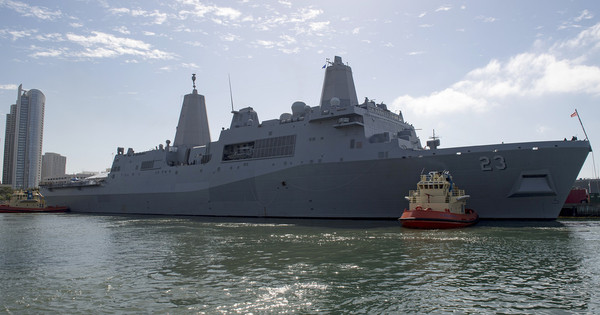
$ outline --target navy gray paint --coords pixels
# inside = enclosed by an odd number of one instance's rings
[[[257,113],[250,107],[234,111],[230,128],[222,131],[218,141],[210,142],[204,97],[195,90],[184,99],[175,142],[150,151],[136,153],[120,149],[115,157],[111,171],[105,179],[59,186],[43,186],[42,190],[49,204],[67,205],[75,212],[264,217],[397,219],[408,205],[403,196],[416,185],[422,172],[449,170],[455,180],[470,196],[467,206],[476,210],[481,218],[524,219],[555,219],[591,148],[588,141],[549,141],[431,149],[423,149],[413,126],[404,121],[402,115],[391,112],[385,106],[366,99],[359,105],[350,68],[338,56],[327,67],[319,106],[311,107],[302,102],[294,102],[291,113],[283,113],[280,118],[260,122]]]

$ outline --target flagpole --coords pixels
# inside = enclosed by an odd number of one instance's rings
[[[590,143],[590,149],[592,156],[593,170],[595,178],[598,179],[598,177],[596,169],[594,152],[592,148]],[[582,122],[579,114],[578,113],[577,109],[575,109],[575,113],[574,113],[577,117],[579,121],[585,136],[586,137],[585,140],[589,141],[588,137]]]
[[[585,140],[589,140],[586,132],[581,120],[580,116],[577,111],[577,109],[575,109],[576,116],[577,116],[583,131],[585,136]]]

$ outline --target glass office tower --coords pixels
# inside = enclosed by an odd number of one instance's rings
[[[14,113],[14,115],[11,107],[11,113],[7,115],[6,131],[5,136],[5,155],[3,178],[5,184],[10,184],[15,188],[20,188],[24,189],[38,187],[41,179],[41,168],[45,96],[42,92],[36,89],[32,89],[28,91],[23,90],[20,84],[18,91],[18,97]],[[9,146],[12,141],[12,148]],[[5,161],[8,156],[9,161]]]

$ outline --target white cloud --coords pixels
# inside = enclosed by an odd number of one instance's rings
[[[0,90],[15,90],[19,87],[15,84],[0,84]]]
[[[314,35],[314,33],[324,31],[330,23],[329,21],[315,21],[319,16],[323,14],[323,10],[308,7],[304,8],[301,8],[289,14],[282,14],[278,12],[270,10],[266,10],[270,15],[253,18],[251,27],[260,31],[268,31],[277,28],[288,27],[288,25],[292,25],[290,28],[294,30],[297,34]]]
[[[113,30],[122,34],[129,35],[131,33],[127,28],[126,26],[122,26],[118,27],[115,27]]]
[[[296,39],[288,35],[281,35],[279,41],[263,40],[257,40],[253,42],[254,45],[269,49],[274,48],[286,54],[295,54],[300,52],[300,47],[290,47],[297,43]]]
[[[578,24],[584,20],[588,20],[593,18],[593,14],[591,13],[586,9],[581,12],[578,16],[570,19],[561,23],[561,24],[558,28],[558,30],[560,30],[568,28],[580,28],[581,26],[582,25]]]
[[[266,48],[272,48],[276,45],[275,44],[273,41],[261,40],[256,40],[254,43],[260,46],[262,46]]]
[[[61,48],[30,46],[30,50],[33,51],[30,56],[35,58],[46,57],[84,58],[109,58],[121,56],[133,56],[140,57],[144,59],[158,59],[167,60],[175,58],[174,54],[155,49],[153,49],[151,45],[139,40],[129,38],[119,37],[101,32],[95,31],[89,36],[67,33],[64,37],[59,34],[48,34],[39,36],[38,40],[51,40],[55,42],[66,41],[77,45],[83,47],[83,49],[72,48],[61,45]]]
[[[414,97],[409,95],[399,96],[392,104],[398,109],[408,109],[418,113],[441,114],[452,112],[477,111],[485,111],[507,97],[516,97],[537,98],[549,95],[572,93],[581,93],[595,95],[600,95],[600,66],[583,64],[584,58],[561,58],[551,53],[536,53],[526,52],[514,56],[506,61],[491,60],[486,66],[472,70],[460,81],[441,91],[436,91],[427,96]],[[572,47],[582,43],[586,43],[580,51],[584,54],[588,52],[587,46],[600,46],[600,23],[583,31],[574,39],[565,42],[554,44],[553,49],[554,53],[560,47]]]
[[[422,18],[427,15],[427,12],[424,12],[418,15],[420,16],[417,17]]]
[[[294,44],[298,41],[296,39],[288,35],[283,35],[279,37],[283,40],[283,42],[286,44]]]
[[[34,45],[30,46],[30,50],[35,51],[34,53],[30,54],[30,56],[35,58],[42,57],[59,57],[64,55],[65,54],[65,50],[59,49],[46,48],[42,47],[38,47]]]
[[[79,44],[85,47],[92,47],[98,45],[102,45],[111,46],[117,48],[122,47],[133,48],[141,50],[148,50],[150,47],[150,45],[138,40],[126,38],[120,38],[113,35],[97,31],[93,31],[91,36],[78,35],[71,33],[67,33],[67,38],[71,41]]]
[[[50,41],[57,42],[64,41],[62,34],[58,33],[49,33],[47,34],[40,34],[35,36],[35,40],[36,39],[39,41]]]
[[[452,10],[450,9],[453,7],[449,6],[441,6],[435,10],[435,12],[446,11]]]
[[[485,99],[478,99],[462,91],[458,91],[452,88],[448,88],[442,91],[435,92],[428,96],[418,97],[413,97],[408,95],[400,96],[393,101],[393,107],[400,109],[407,109],[415,113],[431,115],[441,115],[452,112],[472,110],[483,111],[488,104]]]
[[[81,35],[70,32],[66,34],[54,33],[40,33],[36,30],[25,30],[17,31],[4,29],[0,31],[0,37],[12,37],[12,41],[24,38],[30,38],[44,43],[44,47],[32,45],[27,48],[32,52],[28,55],[35,58],[46,57],[85,58],[107,58],[127,55],[140,57],[146,59],[159,59],[166,60],[175,58],[174,54],[156,49],[153,49],[151,45],[140,40],[124,37],[120,37],[97,31],[91,32],[91,35]],[[116,30],[125,34],[129,33],[126,27],[117,27]],[[63,42],[71,43],[83,47],[83,50],[71,47]]]
[[[232,8],[226,7],[216,7],[214,10],[215,15],[219,16],[220,17],[225,17],[231,20],[235,20],[239,18],[241,16],[241,12]]]
[[[586,19],[591,19],[593,18],[593,14],[592,14],[586,9],[581,12],[581,13],[578,17],[574,18],[574,21],[579,22]]]
[[[479,20],[485,23],[492,23],[497,21],[497,19],[493,17],[488,17],[479,15],[474,19]]]
[[[8,35],[12,36],[12,40],[15,41],[19,39],[33,36],[33,34],[37,33],[37,30],[22,30],[18,31],[14,30],[0,30],[0,36],[4,37]]]
[[[299,19],[295,21],[293,22],[304,22],[308,20],[311,20],[316,18],[323,13],[323,10],[318,9],[314,9],[309,7],[310,8],[305,8],[301,9],[299,13],[295,14],[295,18]]]
[[[241,12],[235,9],[228,7],[221,7],[214,5],[207,5],[197,0],[179,0],[178,2],[183,5],[191,7],[191,10],[180,10],[178,14],[181,19],[185,19],[191,16],[203,18],[207,15],[213,15],[220,18],[224,18],[228,20],[235,20],[239,19],[242,14]],[[226,23],[225,21],[211,17],[207,17],[210,19],[220,24]]]
[[[289,1],[279,0],[278,2],[283,5],[289,7],[291,7],[292,3]]]
[[[122,8],[109,8],[109,12],[116,15],[125,14],[129,15],[133,17],[138,17],[149,18],[154,19],[152,23],[154,24],[161,25],[167,20],[168,16],[166,13],[162,13],[157,10],[149,11],[136,9]]]
[[[130,13],[131,10],[127,8],[110,8],[109,11],[114,14],[126,14]]]
[[[239,41],[241,38],[240,36],[233,34],[230,33],[222,36],[221,35],[221,40],[231,42],[235,41]]]
[[[329,21],[324,21],[326,22],[313,22],[309,23],[310,30],[317,32],[317,31],[321,31],[325,30],[330,23]]]
[[[286,54],[296,54],[300,52],[300,49],[297,47],[293,47],[295,48],[284,48],[278,49],[282,52]]]
[[[600,48],[600,22],[580,32],[575,38],[562,42],[555,44],[553,47],[554,50],[570,49],[573,50],[582,50],[583,48],[590,49],[596,49]]]
[[[194,47],[204,47],[204,46],[201,42],[195,41],[189,41],[185,42],[185,43]]]
[[[182,62],[181,67],[191,69],[198,69],[200,68],[197,64],[193,63],[183,63]]]
[[[54,20],[62,17],[62,12],[59,10],[54,11],[49,9],[45,7],[36,6],[32,6],[28,4],[22,2],[9,0],[0,0],[0,6],[4,6],[17,12],[24,16],[31,17],[35,17],[39,19],[46,20]]]

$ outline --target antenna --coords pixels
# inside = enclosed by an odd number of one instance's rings
[[[232,91],[231,83],[230,74],[228,73],[229,84],[230,94],[231,103],[232,113],[235,112],[234,108],[234,104],[233,100]]]
[[[196,78],[196,74],[194,74],[196,73],[192,74],[193,88],[195,91],[196,87],[195,82]]]
[[[428,147],[433,150],[437,149],[437,148],[440,144],[440,142],[439,137],[435,135],[435,130],[433,130],[433,136],[428,138],[433,139],[426,142]]]

